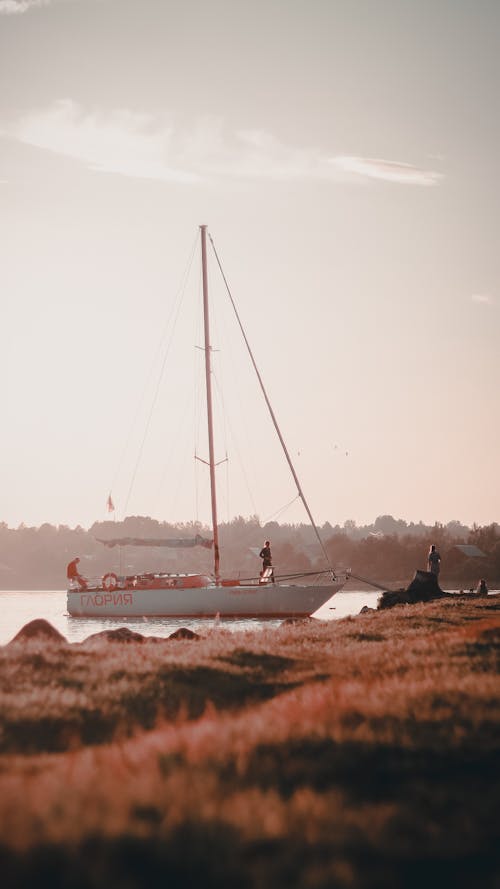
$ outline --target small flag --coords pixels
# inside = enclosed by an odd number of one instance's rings
[[[110,493],[107,500],[107,508],[108,512],[113,512],[115,509],[115,507]]]

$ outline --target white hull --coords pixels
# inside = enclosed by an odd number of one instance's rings
[[[160,616],[180,618],[212,618],[218,615],[222,618],[270,618],[303,617],[311,615],[344,586],[345,581],[341,580],[322,585],[312,586],[269,584],[222,586],[211,586],[177,589],[168,588],[115,590],[109,592],[102,590],[68,590],[67,597],[68,613],[73,616],[118,617],[141,616]]]

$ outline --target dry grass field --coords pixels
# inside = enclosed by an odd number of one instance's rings
[[[96,637],[78,645],[39,637],[0,647],[0,870],[4,886],[88,889],[155,887],[213,887],[219,889],[353,889],[500,886],[499,798],[498,789],[500,598],[457,598],[391,609],[326,623],[313,620],[241,634],[208,627],[202,639],[115,642]]]

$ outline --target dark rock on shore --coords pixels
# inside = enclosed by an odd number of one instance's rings
[[[193,631],[185,627],[181,627],[169,636],[168,639],[173,640],[199,640],[201,637]]]
[[[121,627],[113,630],[105,630],[91,635],[84,641],[98,640],[121,643],[144,643],[148,638],[139,633],[132,631],[126,627]]]
[[[66,643],[67,641],[63,635],[45,619],[35,619],[24,626],[11,641],[9,644],[21,641],[27,641],[35,639],[51,642]]]
[[[392,607],[399,604],[414,604],[420,602],[426,602],[445,597],[449,595],[439,587],[438,577],[433,573],[420,570],[416,570],[414,578],[406,590],[402,589],[395,591],[387,591],[383,592],[378,602],[378,609],[384,609]]]

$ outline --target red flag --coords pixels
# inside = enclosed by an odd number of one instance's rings
[[[107,500],[107,508],[108,512],[113,512],[115,509],[115,507],[110,493]]]

